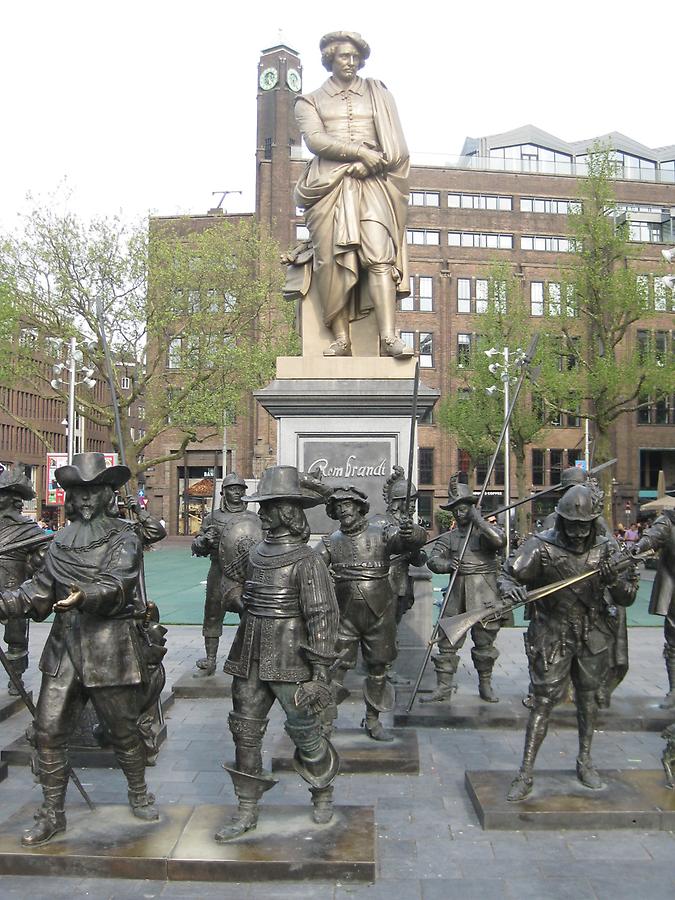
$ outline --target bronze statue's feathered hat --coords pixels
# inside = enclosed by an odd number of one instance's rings
[[[450,477],[448,489],[448,504],[440,504],[440,508],[446,510],[451,510],[460,503],[469,503],[476,504],[478,499],[469,488],[467,475],[463,472],[459,472]]]
[[[17,462],[12,466],[5,469],[0,475],[0,491],[7,491],[18,494],[22,499],[31,500],[36,496],[30,480],[26,474],[26,468],[23,463]]]

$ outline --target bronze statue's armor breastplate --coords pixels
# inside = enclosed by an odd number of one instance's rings
[[[259,517],[254,513],[247,510],[239,512],[220,511],[219,523],[212,523],[220,530],[220,537],[218,547],[218,558],[221,571],[233,561],[262,539],[262,531]]]
[[[300,555],[296,552],[284,554],[277,557],[260,555],[254,548],[250,554],[248,576],[244,586],[242,601],[247,612],[256,616],[279,618],[288,618],[300,615],[299,596],[298,586],[291,584],[293,568]]]
[[[341,92],[334,96],[327,95],[324,91],[321,97],[319,111],[327,134],[340,141],[360,143],[366,141],[378,145],[378,138],[375,127],[374,116],[371,100],[368,90],[364,85],[364,93],[360,94],[349,91]]]
[[[384,578],[388,576],[390,565],[389,559],[390,555],[387,543],[387,531],[380,526],[369,524],[367,528],[355,534],[346,534],[340,530],[330,537],[331,564],[336,582],[343,580]]]

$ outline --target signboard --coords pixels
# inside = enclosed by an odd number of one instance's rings
[[[384,484],[397,460],[396,435],[376,435],[340,434],[300,435],[298,437],[298,468],[305,472],[317,469],[321,472],[324,482],[331,486],[353,486],[367,494],[370,504],[370,514],[384,512],[385,507],[382,492]],[[308,520],[313,533],[318,534],[332,533],[339,526],[325,514],[325,508],[321,506],[307,510]]]
[[[59,453],[48,453],[46,460],[46,488],[45,503],[48,505],[64,505],[65,499],[65,492],[58,484],[56,480],[55,473],[56,469],[67,464],[67,454]],[[118,453],[104,453],[107,468],[118,464]]]
[[[584,471],[588,470],[587,469],[586,463],[585,459],[577,459],[575,463],[575,467],[579,468]]]

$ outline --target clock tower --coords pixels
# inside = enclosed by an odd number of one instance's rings
[[[295,245],[295,207],[293,203],[293,189],[301,170],[301,139],[294,115],[294,99],[302,91],[302,67],[298,53],[285,45],[281,44],[262,51],[258,65],[257,102],[256,187],[256,210],[259,221],[267,223],[283,250]]]

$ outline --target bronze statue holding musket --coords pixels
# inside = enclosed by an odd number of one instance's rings
[[[142,556],[142,540],[134,526],[117,515],[115,489],[127,481],[131,473],[125,465],[107,467],[103,453],[75,454],[72,464],[56,469],[56,480],[65,490],[69,524],[55,535],[39,572],[15,590],[0,591],[0,616],[5,619],[28,617],[43,621],[53,611],[56,615],[40,661],[42,680],[34,724],[38,770],[44,798],[33,827],[24,834],[22,843],[29,847],[42,845],[66,828],[64,804],[69,775],[68,746],[72,724],[89,698],[111,738],[117,762],[127,778],[129,803],[135,817],[152,821],[160,817],[145,783],[146,752],[138,724],[139,715],[154,699],[154,687],[164,679],[155,677],[164,652],[162,633],[153,627],[140,591],[139,579]]]
[[[515,802],[524,799],[532,790],[534,765],[538,751],[545,737],[552,709],[565,695],[570,678],[575,689],[579,742],[576,770],[579,781],[589,789],[598,790],[604,786],[591,758],[591,747],[598,707],[596,694],[607,675],[613,633],[609,619],[611,605],[630,606],[638,592],[634,565],[630,558],[614,552],[614,545],[606,535],[597,533],[596,524],[602,510],[602,493],[592,485],[576,485],[559,500],[555,527],[531,537],[505,562],[498,584],[503,598],[509,605],[534,600],[532,614],[525,640],[534,704],[530,712],[521,767],[506,798]],[[540,588],[540,593],[528,595],[528,588]]]

